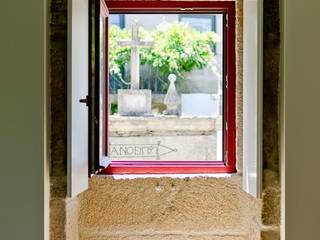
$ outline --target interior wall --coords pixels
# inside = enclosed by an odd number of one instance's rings
[[[283,0],[281,12],[282,16],[283,39],[282,52],[283,56],[282,63],[282,80],[281,85],[283,90],[281,96],[282,116],[281,114],[282,134],[282,142],[281,148],[282,156],[283,174],[283,184],[285,184],[285,200],[282,207],[285,208],[285,231],[282,232],[285,239],[292,240],[304,239],[308,240],[319,238],[320,201],[319,180],[320,159],[319,154],[320,117],[319,104],[320,81],[319,80],[320,30],[318,24],[320,20],[319,12],[320,10],[320,1],[315,1]]]
[[[0,180],[1,195],[0,200],[0,238],[14,240],[26,239],[39,240],[47,239],[46,229],[48,222],[47,215],[49,210],[47,205],[49,187],[46,160],[46,96],[46,50],[47,42],[46,29],[47,21],[46,17],[47,5],[45,0],[19,1],[0,1],[0,23],[1,33],[0,56],[0,99],[1,118],[0,131],[0,151],[1,155]]]

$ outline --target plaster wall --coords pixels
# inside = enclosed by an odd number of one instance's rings
[[[282,112],[281,116],[282,136],[281,146],[282,160],[282,183],[285,188],[285,195],[282,207],[285,211],[283,218],[285,221],[285,228],[282,233],[283,239],[292,240],[304,239],[308,240],[319,238],[320,201],[319,180],[320,159],[319,154],[319,141],[320,129],[319,124],[320,120],[319,101],[320,82],[319,79],[320,29],[318,25],[320,18],[319,14],[320,8],[320,1],[313,1],[285,0],[282,3],[281,15],[282,14],[283,41],[282,50],[283,57],[282,62],[282,77],[281,85],[283,90],[281,96],[281,100]]]
[[[47,117],[46,106],[46,86],[47,76],[46,72],[47,62],[46,56],[47,38],[47,1],[43,0],[26,1],[19,0],[15,1],[0,1],[0,27],[1,31],[0,58],[0,139],[0,187],[1,191],[0,198],[0,239],[18,240],[23,239],[42,240],[47,239],[48,221],[48,177],[46,125]]]

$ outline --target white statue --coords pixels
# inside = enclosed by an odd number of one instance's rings
[[[168,107],[167,108],[165,112],[166,115],[179,115],[180,99],[180,97],[176,90],[175,83],[176,79],[176,75],[174,74],[170,74],[168,77],[168,79],[170,83],[167,93],[164,100],[164,104]]]

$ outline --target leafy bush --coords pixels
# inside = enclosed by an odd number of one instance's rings
[[[123,39],[127,39],[131,38],[131,36],[130,32],[126,29],[121,29],[117,26],[115,25],[111,25],[109,32],[109,43],[108,41],[109,47],[109,69],[110,73],[116,75],[121,78],[121,68],[130,61],[130,48],[124,47],[120,47],[117,43],[118,40]]]
[[[198,69],[202,69],[210,64],[214,55],[214,47],[219,38],[215,32],[208,32],[202,33],[193,28],[183,23],[162,23],[155,30],[147,31],[140,27],[140,35],[142,39],[152,39],[154,42],[154,48],[141,48],[140,53],[140,58],[141,64],[149,64],[156,68],[161,74],[168,75],[174,73],[183,78],[183,74]],[[117,45],[117,41],[121,39],[130,39],[132,34],[126,29],[121,29],[113,24],[110,29],[109,46],[109,55],[110,73],[115,74],[121,79],[121,70],[130,60],[130,48],[126,47],[121,47]]]
[[[118,113],[118,105],[115,103],[111,103],[111,109],[110,107],[111,115],[117,114],[115,113]]]
[[[147,63],[150,64],[166,75],[173,73],[181,76],[184,72],[190,72],[196,69],[201,69],[207,66],[212,61],[214,44],[217,42],[217,35],[212,32],[201,33],[195,29],[188,26],[188,25],[181,23],[174,23],[172,24],[164,23],[151,33],[152,38],[155,42],[154,48],[146,49],[142,49],[141,54],[141,64]]]

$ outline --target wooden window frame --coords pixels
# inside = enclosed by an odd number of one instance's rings
[[[236,78],[235,35],[235,2],[231,1],[137,1],[107,1],[104,1],[110,14],[115,13],[175,13],[179,14],[198,13],[206,14],[223,13],[225,25],[224,36],[224,51],[223,108],[223,161],[113,161],[106,167],[99,170],[99,174],[190,174],[213,173],[236,173],[236,131],[235,108]],[[108,111],[104,111],[104,127],[103,138],[104,154],[108,157]],[[108,93],[108,74],[106,73],[106,80],[104,92]],[[108,106],[108,94],[104,96],[104,106]],[[106,24],[106,33],[108,33],[108,24]],[[108,49],[106,48],[105,54],[108,55]],[[108,64],[106,57],[106,67]]]

